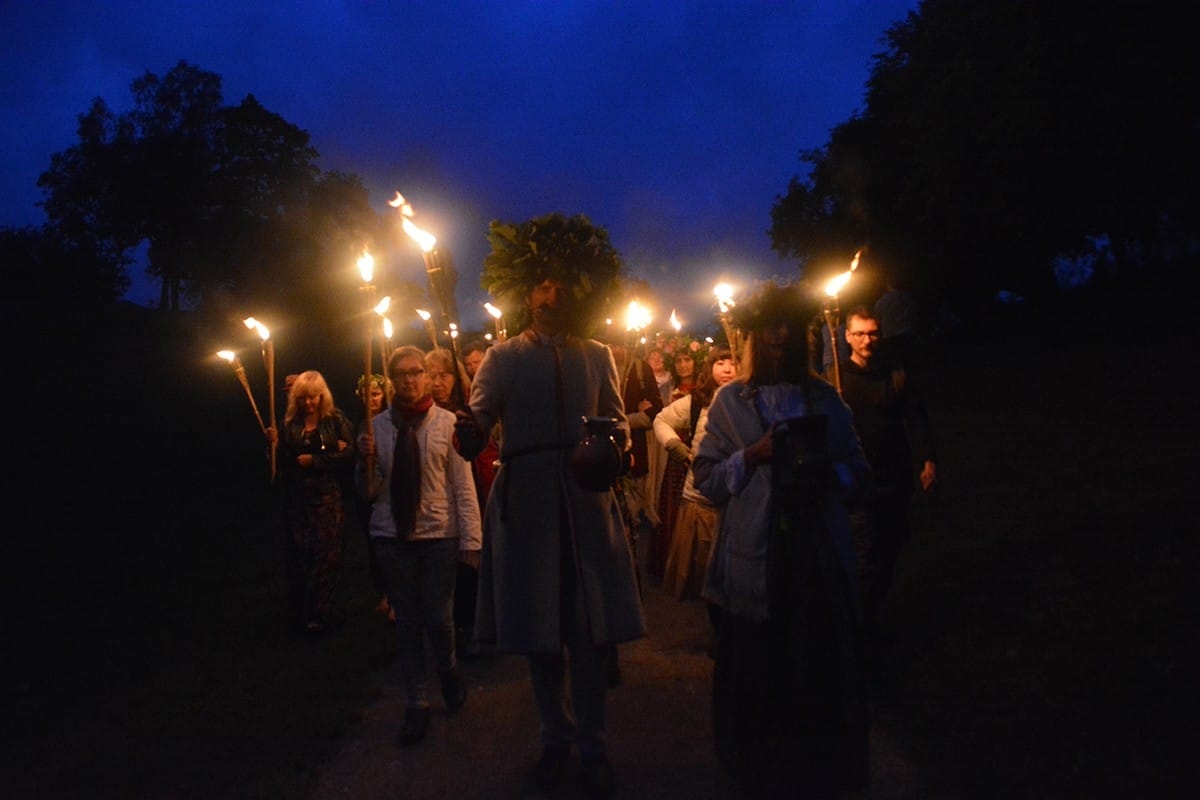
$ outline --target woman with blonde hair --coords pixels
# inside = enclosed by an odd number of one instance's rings
[[[348,418],[338,409],[323,375],[314,369],[298,374],[289,392],[284,425],[281,434],[269,428],[268,439],[278,439],[278,452],[284,487],[287,565],[291,611],[294,621],[310,633],[321,633],[339,621],[335,609],[335,597],[343,560],[345,537],[345,512],[342,485],[351,475],[355,460],[354,429]]]

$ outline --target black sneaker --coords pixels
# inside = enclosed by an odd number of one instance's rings
[[[586,755],[582,758],[583,767],[583,779],[585,788],[590,798],[608,798],[615,791],[615,774],[611,764],[604,754]]]
[[[531,780],[535,789],[539,791],[548,791],[554,789],[561,783],[570,752],[569,747],[562,747],[546,746],[543,750],[542,755],[531,771]]]
[[[428,730],[430,718],[430,707],[424,707],[409,707],[406,711],[402,726],[397,736],[397,744],[403,747],[413,746],[424,738]]]
[[[467,692],[466,685],[458,666],[449,670],[438,673],[441,684],[443,698],[448,711],[456,711],[465,704]]]

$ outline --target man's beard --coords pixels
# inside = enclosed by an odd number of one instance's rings
[[[533,316],[534,320],[545,326],[556,328],[561,328],[565,326],[568,320],[568,314],[565,307],[558,305],[552,305],[548,303],[543,303],[533,309]]]

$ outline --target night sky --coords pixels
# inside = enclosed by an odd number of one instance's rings
[[[41,224],[37,179],[54,154],[76,143],[76,118],[99,95],[119,114],[133,105],[128,84],[148,70],[161,76],[182,60],[221,76],[227,106],[252,93],[266,108],[310,133],[322,167],[361,175],[379,212],[394,213],[386,205],[397,189],[413,204],[420,225],[436,234],[460,268],[459,303],[466,326],[486,321],[477,276],[489,220],[519,221],[548,212],[583,213],[608,230],[631,275],[645,279],[683,316],[709,313],[716,279],[791,278],[795,268],[771,251],[767,231],[772,202],[803,169],[798,153],[827,143],[829,129],[860,109],[872,55],[882,51],[882,33],[916,6],[915,0],[776,2],[308,2],[304,3],[188,2],[80,2],[0,0],[0,114],[0,225]],[[158,292],[136,275],[129,299],[149,305]],[[421,279],[421,258],[414,249],[412,280]]]

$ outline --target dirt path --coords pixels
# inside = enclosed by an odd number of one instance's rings
[[[537,797],[525,785],[524,775],[538,755],[537,726],[525,659],[511,656],[488,655],[463,665],[471,689],[468,704],[451,718],[436,699],[432,728],[426,740],[409,751],[392,744],[403,714],[402,691],[387,671],[378,674],[380,698],[366,710],[362,721],[334,759],[323,768],[312,799],[403,800]],[[712,754],[709,696],[711,663],[707,655],[707,618],[700,603],[678,603],[652,587],[644,592],[650,637],[621,648],[622,685],[610,694],[608,711],[609,753],[618,777],[617,798],[673,798],[725,800],[739,794]],[[883,730],[872,729],[872,799],[910,798],[918,796],[915,771]],[[576,759],[563,786],[550,797],[565,798],[583,797]]]

